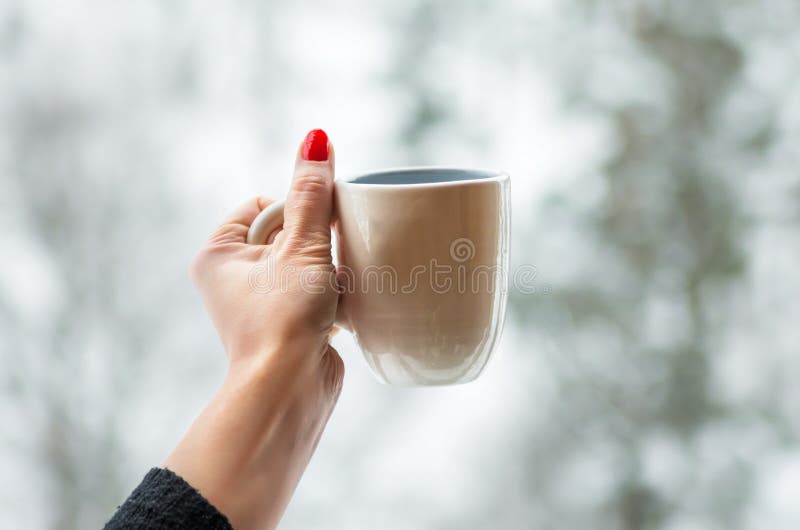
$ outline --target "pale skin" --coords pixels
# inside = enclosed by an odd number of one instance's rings
[[[229,366],[223,384],[163,464],[182,477],[222,512],[236,530],[275,529],[318,443],[340,393],[344,374],[344,363],[328,342],[334,326],[338,295],[335,286],[335,270],[331,256],[331,225],[334,160],[332,146],[328,144],[329,160],[321,162],[303,160],[299,149],[292,184],[286,202],[284,226],[266,245],[248,245],[245,241],[248,228],[258,213],[273,201],[261,197],[252,199],[234,211],[212,235],[191,264],[191,276],[205,304],[229,358]],[[252,270],[268,256],[283,274],[285,287],[266,292],[253,289],[248,281]],[[301,278],[301,271],[316,271]]]

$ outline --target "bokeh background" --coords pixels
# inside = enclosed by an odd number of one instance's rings
[[[350,337],[342,333],[335,341],[349,368],[339,406],[284,518],[282,528],[380,529],[797,529],[800,524],[800,4],[793,0],[523,0],[167,1],[102,1],[3,0],[0,11],[0,528],[98,529],[149,468],[160,463],[222,380],[225,356],[185,273],[191,256],[226,212],[252,194],[286,195],[295,148],[309,128],[325,127],[336,147],[339,175],[388,166],[435,164],[503,168],[512,174],[513,226],[512,264],[536,266],[535,290],[511,291],[510,314],[501,346],[481,379],[461,387],[409,390],[382,386],[373,380]]]

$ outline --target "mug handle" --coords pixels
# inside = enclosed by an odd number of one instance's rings
[[[261,245],[266,244],[267,239],[272,232],[283,225],[284,215],[285,201],[281,200],[273,203],[261,211],[256,217],[252,223],[248,231],[246,240],[248,244]]]

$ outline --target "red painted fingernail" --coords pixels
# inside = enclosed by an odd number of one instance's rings
[[[312,129],[306,136],[303,144],[302,155],[305,160],[316,161],[324,161],[328,160],[328,135],[321,129]]]

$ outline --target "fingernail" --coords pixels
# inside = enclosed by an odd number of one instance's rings
[[[328,135],[321,129],[312,129],[306,136],[303,144],[302,155],[305,160],[316,161],[326,161],[328,158]]]

